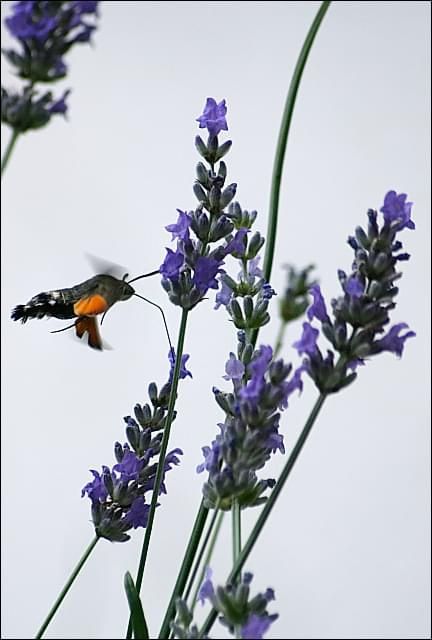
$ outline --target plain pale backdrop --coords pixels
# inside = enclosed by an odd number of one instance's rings
[[[2,198],[2,299],[3,353],[2,454],[3,638],[32,638],[93,534],[88,500],[79,498],[81,487],[91,478],[88,469],[113,464],[113,442],[124,439],[123,416],[131,413],[136,402],[145,402],[148,382],[167,380],[167,349],[158,311],[135,299],[117,305],[107,317],[102,334],[114,350],[98,354],[65,334],[51,335],[49,331],[64,325],[58,320],[33,321],[24,326],[9,321],[10,309],[43,290],[72,286],[93,275],[85,251],[125,265],[133,276],[159,267],[170,237],[163,227],[176,219],[176,208],[193,209],[196,119],[208,96],[227,100],[229,131],[234,146],[227,159],[230,180],[239,183],[237,197],[244,207],[259,210],[257,228],[265,234],[273,157],[287,87],[304,37],[318,8],[318,2],[103,2],[93,47],[79,46],[68,56],[69,76],[54,91],[72,87],[67,123],[59,116],[45,129],[20,138],[4,178]],[[417,231],[404,231],[402,239],[413,260],[402,265],[404,274],[393,322],[406,321],[417,333],[401,361],[387,353],[367,364],[355,384],[327,401],[281,497],[246,567],[255,574],[253,590],[276,589],[276,600],[269,609],[280,613],[267,638],[429,638],[429,355],[430,351],[429,40],[430,5],[426,2],[335,2],[328,11],[311,53],[298,96],[284,170],[279,227],[272,284],[280,294],[284,287],[283,263],[316,264],[325,296],[338,295],[337,268],[349,269],[353,255],[345,240],[358,224],[365,224],[368,207],[379,208],[387,189],[410,194]],[[198,506],[203,478],[195,473],[203,445],[212,441],[222,415],[211,395],[212,385],[223,386],[224,362],[235,345],[235,334],[223,309],[214,313],[211,299],[192,312],[185,343],[194,377],[181,382],[176,420],[169,446],[184,449],[182,464],[168,475],[168,493],[158,510],[142,594],[152,636],[157,633]],[[128,610],[122,586],[125,569],[136,572],[143,531],[137,531],[127,545],[100,542],[47,632],[46,638],[124,638]],[[300,399],[293,398],[281,424],[288,450],[292,446],[318,393],[309,380]],[[155,279],[137,283],[137,291],[164,305],[174,338],[180,317]],[[230,532],[225,528],[214,560],[216,579],[223,581],[231,562]],[[299,362],[290,345],[301,331],[298,323],[288,330],[284,357]],[[261,333],[261,341],[273,345],[278,327],[277,316]],[[277,475],[285,459],[278,454],[263,475]],[[3,84],[11,88],[18,83],[4,62]],[[245,515],[245,531],[253,524],[257,511]],[[10,2],[2,2],[2,20],[10,11]],[[2,148],[11,134],[5,127]],[[3,31],[5,47],[11,38]]]

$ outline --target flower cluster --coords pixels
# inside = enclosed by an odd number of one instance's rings
[[[316,282],[309,280],[309,274],[314,268],[313,264],[303,269],[297,270],[293,265],[287,265],[287,284],[284,293],[279,302],[279,310],[282,321],[286,324],[295,320],[302,316],[305,312],[309,304],[310,295],[309,290]]]
[[[213,389],[216,400],[225,413],[225,421],[218,425],[220,430],[210,447],[203,447],[204,462],[197,467],[198,472],[207,471],[209,475],[203,487],[204,500],[207,507],[229,510],[235,500],[242,508],[260,504],[266,499],[262,494],[275,483],[272,479],[258,479],[256,472],[263,467],[272,454],[278,451],[284,452],[283,438],[279,431],[280,411],[287,407],[290,394],[296,389],[302,390],[301,367],[291,375],[292,367],[281,360],[274,361],[273,348],[263,345],[255,350],[252,343],[254,331],[269,323],[268,305],[275,292],[265,279],[259,266],[260,252],[265,240],[258,231],[250,237],[244,236],[242,254],[237,256],[241,267],[236,280],[226,273],[220,275],[221,287],[216,296],[216,309],[224,306],[238,331],[236,354],[231,352],[225,368],[225,379],[232,382],[233,388],[232,392],[222,392],[217,387]],[[257,216],[257,211],[247,212],[236,202],[230,205],[228,216],[240,228],[251,230]]]
[[[280,411],[288,407],[288,398],[296,389],[302,391],[301,367],[291,375],[292,366],[284,364],[283,360],[273,361],[273,352],[271,346],[262,346],[256,350],[245,340],[245,333],[240,331],[237,358],[232,352],[226,364],[224,379],[232,381],[233,391],[228,393],[213,388],[216,400],[225,413],[225,422],[219,425],[220,431],[210,447],[203,447],[204,462],[197,467],[197,472],[208,471],[209,475],[203,487],[203,493],[206,506],[212,508],[230,509],[234,500],[243,508],[260,504],[267,499],[262,495],[268,487],[274,486],[274,479],[257,479],[256,471],[262,468],[273,453],[277,451],[284,453],[283,437],[279,432]]]
[[[9,92],[2,87],[1,90],[1,121],[22,133],[30,129],[37,129],[46,125],[54,114],[65,114],[67,109],[65,100],[70,91],[65,91],[61,98],[54,100],[51,92],[46,92],[40,97],[36,97],[36,92],[29,88],[24,89],[22,94],[15,92]]]
[[[364,363],[364,359],[384,351],[392,352],[401,357],[406,339],[415,335],[414,331],[406,331],[407,323],[395,324],[382,336],[389,321],[389,312],[396,306],[394,300],[398,292],[393,283],[403,275],[397,269],[398,262],[408,260],[410,255],[402,251],[403,245],[395,236],[405,228],[414,229],[415,225],[411,219],[412,203],[406,202],[407,195],[389,191],[386,195],[381,211],[384,219],[381,228],[377,222],[378,214],[373,210],[368,211],[369,222],[367,232],[361,227],[356,227],[355,236],[349,237],[348,242],[356,254],[350,275],[341,270],[337,273],[344,294],[331,301],[333,320],[328,314],[327,308],[319,286],[314,284],[310,290],[314,300],[307,313],[309,321],[304,323],[302,337],[293,345],[300,355],[306,354],[304,365],[320,391],[324,393],[336,392],[351,383],[356,377],[355,369]],[[340,356],[336,364],[334,350],[329,350],[324,358],[317,344],[320,331],[310,324],[315,317],[321,324],[321,331]]]
[[[239,224],[225,209],[235,197],[237,185],[233,183],[225,186],[227,171],[225,163],[221,159],[231,148],[231,140],[219,145],[218,134],[221,130],[227,130],[225,100],[217,104],[213,98],[208,98],[203,115],[198,118],[201,127],[207,127],[209,135],[206,144],[200,136],[196,136],[196,147],[208,166],[199,161],[196,169],[197,180],[194,186],[194,192],[199,202],[198,207],[193,211],[188,212],[178,209],[178,217],[176,222],[166,227],[176,242],[175,251],[169,248],[160,269],[163,287],[167,292],[171,302],[185,309],[191,309],[203,298],[209,289],[218,289],[219,283],[218,276],[224,272],[222,268],[225,258],[230,254],[237,256],[242,255],[248,227],[244,224]],[[214,166],[219,163],[217,171]]]
[[[65,77],[68,70],[63,58],[74,44],[90,42],[91,35],[96,27],[91,20],[97,13],[98,1],[70,1],[66,2],[25,0],[16,2],[12,6],[12,15],[5,20],[6,27],[19,44],[19,49],[4,49],[3,53],[16,70],[18,76],[29,81],[29,85],[24,88],[21,94],[15,91],[8,91],[2,88],[2,121],[20,132],[38,128],[45,125],[54,114],[65,114],[67,109],[65,100],[70,91],[65,92],[62,97],[54,100],[50,91],[38,97],[33,85],[40,82],[46,83],[55,81]]]
[[[235,585],[219,586],[215,589],[212,582],[212,571],[207,567],[206,577],[199,591],[198,598],[204,605],[205,600],[209,600],[212,605],[219,614],[219,621],[228,628],[230,633],[245,640],[260,640],[267,631],[272,623],[278,618],[278,614],[269,614],[267,610],[268,603],[275,599],[274,591],[270,588],[250,599],[250,585],[253,578],[251,573],[245,572],[239,582]],[[196,625],[191,626],[192,615],[184,601],[177,600],[177,621],[171,625],[175,638],[199,638]]]
[[[148,390],[151,406],[147,403],[143,406],[137,404],[134,409],[135,419],[130,416],[125,417],[127,443],[122,445],[117,441],[114,446],[114,452],[117,463],[111,468],[102,466],[102,473],[92,469],[93,479],[82,490],[82,497],[86,494],[90,498],[92,517],[97,536],[118,542],[127,541],[130,537],[126,532],[133,528],[146,527],[150,505],[146,503],[145,494],[153,490],[157,471],[157,460],[153,461],[160,451],[170,392],[172,374],[175,363],[175,355],[171,350],[169,355],[171,367],[170,379],[159,392],[155,383],[151,383]],[[180,461],[178,456],[182,454],[181,449],[175,449],[167,454],[164,464],[164,474]],[[189,356],[185,354],[182,361],[182,377],[192,374],[185,369],[184,362]],[[159,493],[166,493],[165,485],[163,481]]]

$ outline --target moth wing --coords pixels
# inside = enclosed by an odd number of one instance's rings
[[[100,274],[110,275],[120,280],[122,279],[127,270],[125,267],[96,256],[86,252],[86,256],[95,272],[95,273]]]
[[[98,294],[94,294],[87,297],[82,298],[75,302],[73,306],[75,315],[80,316],[95,316],[105,312],[108,308],[108,303],[102,295]]]
[[[76,320],[75,325],[76,334],[78,338],[82,339],[85,334],[88,333],[88,338],[87,342],[90,347],[97,350],[103,350],[103,345],[96,317],[81,317]]]

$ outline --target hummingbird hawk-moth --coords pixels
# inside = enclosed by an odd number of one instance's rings
[[[30,319],[36,318],[53,317],[61,319],[76,319],[73,324],[52,333],[56,333],[74,327],[77,337],[81,339],[88,333],[87,343],[92,349],[102,350],[103,346],[96,317],[102,314],[101,324],[108,310],[118,301],[124,301],[136,296],[155,306],[161,311],[169,341],[171,347],[167,325],[163,311],[160,306],[136,293],[130,283],[142,278],[157,274],[160,271],[153,271],[126,282],[127,273],[120,279],[108,274],[99,274],[73,287],[47,291],[34,296],[24,305],[18,305],[12,311],[11,318],[15,321],[19,320],[23,323]]]

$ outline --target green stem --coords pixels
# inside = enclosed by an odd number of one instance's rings
[[[239,555],[241,551],[241,512],[239,504],[237,500],[234,500],[232,507],[232,525],[233,547],[233,564],[235,564]]]
[[[4,153],[3,157],[1,161],[1,175],[2,175],[7,165],[13,150],[18,137],[20,133],[17,129],[13,129],[13,132]]]
[[[177,345],[175,365],[171,384],[171,388],[167,414],[165,421],[154,487],[150,507],[140,560],[135,584],[138,594],[140,593],[152,530],[157,502],[164,474],[165,460],[173,417],[177,393],[183,350],[186,329],[188,314],[188,310],[183,309],[182,313]],[[129,640],[132,636],[132,626],[130,617],[126,636]]]
[[[199,552],[195,561],[194,567],[190,576],[187,587],[184,592],[182,598],[186,601],[188,600],[192,587],[208,543],[211,535],[219,512],[218,508],[213,510],[213,515]]]
[[[202,499],[185,554],[167,609],[158,638],[167,638],[170,630],[170,623],[174,616],[176,599],[181,596],[185,587],[193,562],[206,521],[209,511],[204,505],[204,501]]]
[[[273,169],[271,189],[269,219],[267,230],[265,255],[263,265],[263,272],[265,278],[269,283],[272,269],[276,236],[279,204],[280,188],[287,142],[293,113],[298,90],[306,62],[311,48],[321,23],[330,5],[330,1],[324,1],[321,5],[307,35],[296,64],[289,88],[284,109],[277,145]]]
[[[192,600],[191,607],[191,612],[193,613],[197,600],[197,596],[201,585],[203,582],[205,574],[205,570],[210,564],[211,559],[216,541],[217,540],[220,529],[225,513],[224,511],[219,511],[218,517],[214,531],[211,539],[209,545],[202,567],[201,574],[200,574]]]
[[[40,639],[54,616],[73,583],[99,539],[99,537],[95,536],[78,563],[69,578],[54,604],[35,637],[36,640]]]
[[[236,563],[241,551],[241,513],[240,506],[237,499],[233,501],[232,508],[232,524],[233,546],[233,567]],[[241,629],[239,625],[235,625],[235,638],[241,638]],[[239,581],[239,576],[236,577],[235,583]]]
[[[321,394],[318,398],[298,439],[288,459],[278,480],[262,510],[253,529],[235,563],[232,570],[225,583],[232,583],[236,579],[249,556],[260,533],[266,522],[277,499],[303,447],[317,417],[326,398],[326,394]],[[217,613],[213,608],[199,633],[199,639],[209,632],[217,616]]]
[[[281,322],[276,341],[273,353],[273,357],[275,360],[280,351],[283,345],[284,336],[286,328],[288,323],[283,320],[281,320]]]

